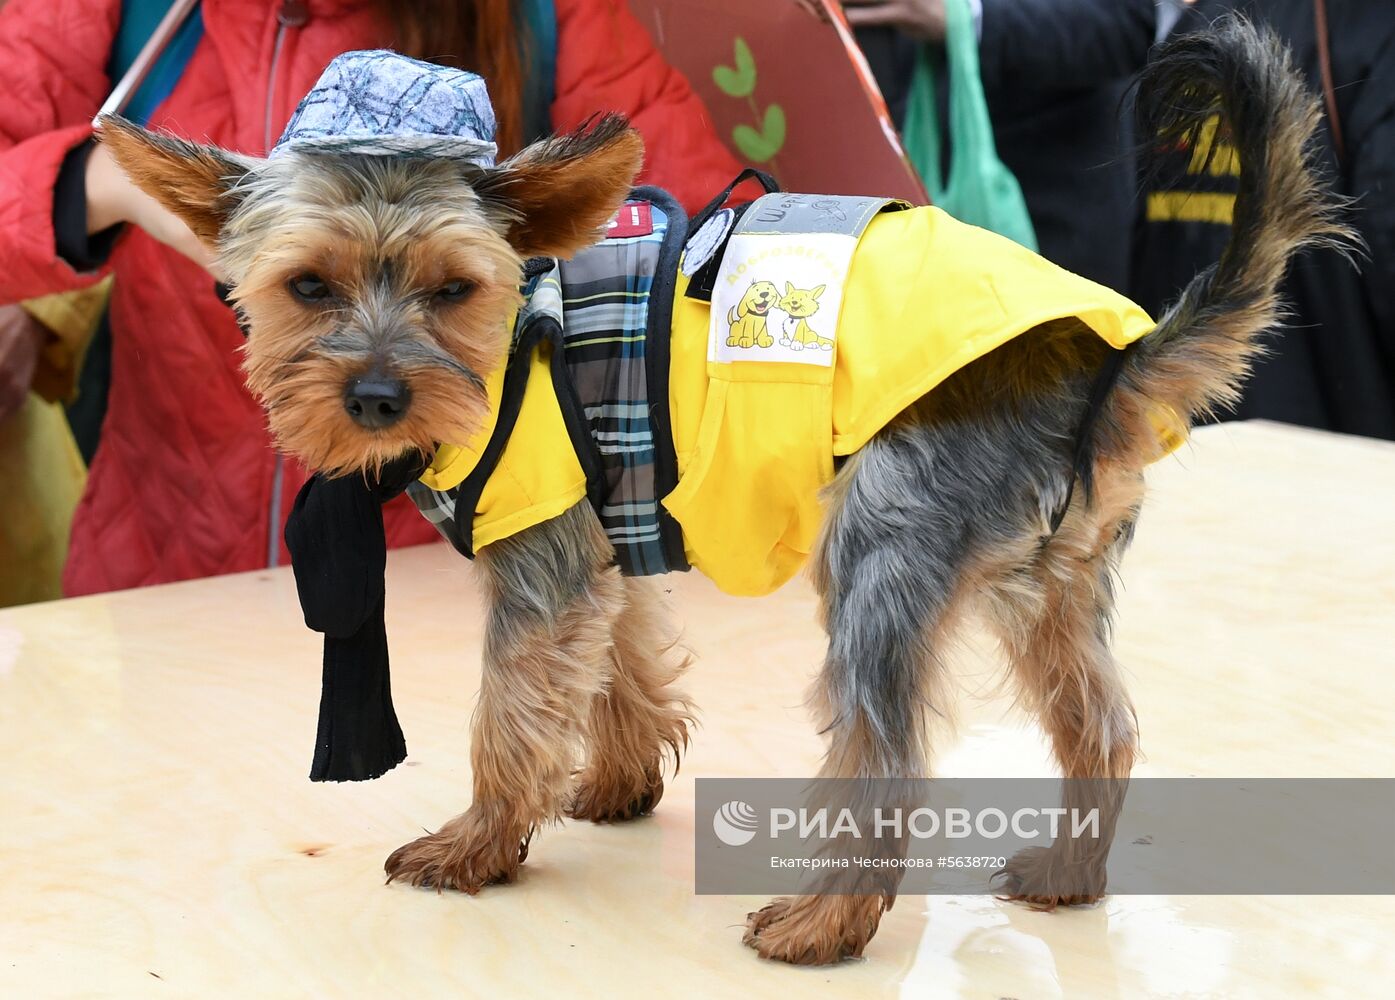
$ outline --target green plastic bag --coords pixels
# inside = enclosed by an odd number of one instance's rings
[[[976,32],[966,0],[946,0],[946,54],[949,92],[948,133],[951,157],[947,184],[941,173],[941,146],[943,138],[935,92],[934,76],[925,46],[921,47],[909,96],[903,136],[904,145],[935,205],[961,221],[998,233],[1036,251],[1035,234],[1020,187],[1014,175],[998,157],[979,70]]]

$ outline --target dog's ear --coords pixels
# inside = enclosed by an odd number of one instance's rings
[[[505,220],[507,238],[521,257],[568,257],[602,238],[602,228],[622,206],[642,165],[644,150],[643,141],[623,115],[610,114],[569,134],[550,138],[527,148],[474,181],[475,192]]]
[[[101,140],[134,184],[180,218],[201,241],[211,247],[215,245],[223,225],[235,205],[228,193],[250,168],[250,162],[215,148],[191,143],[169,135],[150,132],[120,117],[105,115],[99,121]]]
[[[795,288],[790,281],[785,281],[785,295],[788,296],[793,295],[795,291]]]
[[[826,289],[826,285],[820,284],[809,293],[814,300],[818,300]]]

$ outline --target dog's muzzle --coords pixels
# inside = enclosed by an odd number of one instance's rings
[[[411,396],[409,387],[400,379],[375,372],[371,372],[350,381],[345,389],[344,402],[345,410],[358,425],[373,430],[389,427],[401,420],[409,408]]]

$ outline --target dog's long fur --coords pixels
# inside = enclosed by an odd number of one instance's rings
[[[1110,455],[1135,446],[1138,437],[1149,433],[1139,418],[1144,401],[1160,400],[1194,421],[1236,402],[1254,360],[1264,351],[1259,338],[1282,318],[1276,288],[1294,254],[1307,247],[1325,247],[1346,251],[1359,245],[1357,233],[1340,220],[1346,203],[1326,189],[1314,164],[1309,145],[1321,118],[1321,105],[1294,69],[1286,48],[1269,30],[1255,31],[1240,21],[1228,20],[1211,33],[1187,36],[1168,45],[1166,55],[1144,73],[1136,90],[1139,133],[1166,145],[1182,142],[1195,147],[1208,121],[1218,114],[1241,161],[1230,242],[1220,261],[1192,281],[1133,355],[1114,405]]]
[[[1162,142],[1196,139],[1212,115],[1221,114],[1242,164],[1232,243],[1219,264],[1198,277],[1128,358],[1101,410],[1088,455],[1091,490],[1073,490],[1077,439],[1093,383],[1111,349],[1076,320],[1050,322],[966,367],[904,413],[847,461],[827,491],[827,517],[811,565],[830,645],[810,701],[829,746],[820,775],[841,778],[915,777],[927,773],[936,721],[947,707],[941,653],[967,611],[981,612],[1002,643],[1022,703],[1039,718],[1065,776],[1103,781],[1093,792],[1067,791],[1067,805],[1102,805],[1111,825],[1137,751],[1135,716],[1109,647],[1113,577],[1139,514],[1145,465],[1158,456],[1156,413],[1190,422],[1232,399],[1280,309],[1274,291],[1290,258],[1300,247],[1349,241],[1306,151],[1320,112],[1273,35],[1235,19],[1170,44],[1144,74],[1137,95],[1143,134]],[[501,364],[523,256],[568,254],[586,244],[623,199],[639,166],[639,140],[619,119],[605,119],[590,131],[538,145],[493,171],[451,161],[291,156],[266,166],[154,136],[113,120],[106,134],[126,170],[219,250],[252,330],[246,368],[280,441],[318,468],[352,472],[467,430],[482,412],[481,380]],[[592,509],[584,502],[558,518],[481,550],[478,568],[490,606],[483,679],[472,747],[474,798],[468,812],[388,858],[388,879],[472,892],[513,877],[535,829],[564,812],[601,822],[648,812],[661,796],[663,763],[687,742],[690,712],[673,685],[682,668],[650,584],[621,578]],[[861,953],[897,892],[893,877],[862,896],[815,895],[776,900],[749,918],[745,940],[765,957],[821,964]],[[1104,890],[1104,856],[1061,844],[1016,855],[1002,874],[1005,893],[1040,907],[1091,901]],[[376,364],[411,381],[414,414],[392,432],[353,427],[338,405],[344,381]],[[323,307],[292,301],[285,283],[310,271],[330,282],[335,296]],[[443,304],[433,290],[462,278],[474,288],[468,302]]]

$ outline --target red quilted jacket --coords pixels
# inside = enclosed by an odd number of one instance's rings
[[[102,439],[74,525],[64,590],[74,595],[258,568],[285,561],[281,524],[306,473],[272,450],[259,409],[244,387],[237,350],[243,339],[228,309],[215,298],[208,274],[136,229],[121,236],[108,264],[117,274],[111,308],[113,335],[112,384]],[[11,0],[0,13],[0,221],[0,304],[81,286],[96,278],[79,274],[56,256],[51,204],[56,175],[67,152],[90,136],[89,122],[111,87],[104,70],[118,24],[121,0]],[[347,50],[381,46],[389,36],[365,0],[308,0],[309,21],[298,27],[279,26],[276,0],[203,0],[205,34],[176,89],[151,119],[151,126],[251,154],[263,154],[279,135],[295,106],[333,56]],[[648,143],[646,180],[666,186],[693,210],[734,175],[738,166],[718,141],[699,101],[679,74],[667,66],[621,0],[555,0],[559,34],[553,126],[568,128],[605,109],[628,113]],[[434,540],[436,532],[401,499],[387,509],[388,539],[398,545]]]

